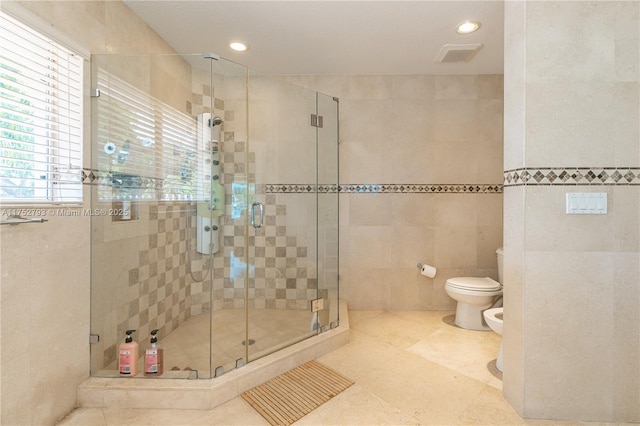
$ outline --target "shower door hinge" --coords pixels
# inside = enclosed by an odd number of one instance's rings
[[[311,312],[314,313],[324,309],[324,300],[323,298],[319,298],[317,299],[311,300]]]
[[[323,127],[323,116],[314,114],[311,114],[311,126],[321,128]]]
[[[89,343],[91,344],[95,344],[99,343],[100,339],[100,336],[97,334],[90,334],[89,339]]]

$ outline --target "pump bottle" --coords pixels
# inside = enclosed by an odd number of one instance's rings
[[[157,337],[158,329],[151,330],[151,341],[150,339],[151,347],[145,350],[145,357],[144,374],[147,376],[160,376],[163,372],[163,349],[157,346]]]
[[[125,342],[120,344],[119,349],[119,371],[120,375],[129,376],[136,376],[138,372],[138,343],[133,341],[132,334],[135,330],[127,330]]]

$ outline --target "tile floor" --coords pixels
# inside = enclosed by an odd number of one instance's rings
[[[521,419],[503,398],[501,374],[494,366],[501,338],[494,333],[463,330],[453,325],[453,312],[391,312],[349,311],[351,342],[317,360],[354,380],[355,384],[297,422],[296,425],[410,425],[429,424],[446,425],[467,424],[500,425],[532,424],[537,425],[582,424],[575,422],[564,422]],[[59,424],[67,425],[269,425],[266,421],[241,398],[238,397],[212,410],[77,409]]]
[[[311,327],[312,314],[307,310],[254,309],[249,312],[249,338],[252,342],[248,348],[248,358],[245,344],[245,309],[223,309],[214,312],[212,321],[208,314],[201,314],[190,318],[161,342],[165,357],[165,367],[168,371],[173,367],[187,367],[198,370],[199,377],[211,377],[209,355],[211,350],[214,356],[211,362],[214,369],[219,366],[225,367],[225,372],[234,367],[236,358],[255,359],[287,344],[288,345],[314,334]],[[211,331],[210,320],[213,324],[213,332]],[[211,349],[209,344],[211,339]]]

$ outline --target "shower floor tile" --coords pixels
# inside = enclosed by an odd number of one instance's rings
[[[224,366],[226,371],[233,368],[237,360],[242,358],[246,362],[247,356],[245,324],[245,309],[221,309],[213,312],[213,318],[207,313],[191,317],[161,342],[164,352],[165,372],[173,368],[198,370],[199,377],[210,377],[210,369]],[[256,309],[249,312],[249,338],[248,358],[252,360],[312,335],[311,326],[312,314],[306,310],[302,311],[267,309]],[[211,334],[211,350],[209,344]]]

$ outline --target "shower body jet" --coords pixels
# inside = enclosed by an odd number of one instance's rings
[[[214,126],[222,124],[223,121],[222,120],[219,116],[214,116],[214,117],[209,119],[209,127],[214,127]]]

